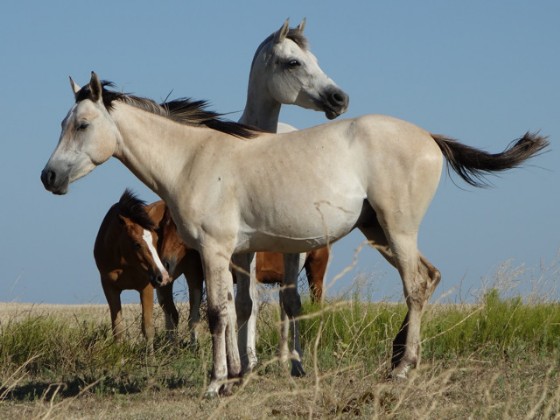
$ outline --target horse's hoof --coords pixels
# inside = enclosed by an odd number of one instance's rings
[[[221,390],[224,386],[223,382],[221,381],[216,380],[212,380],[209,385],[205,394],[204,395],[205,398],[210,399],[217,398],[221,394]]]
[[[306,374],[300,361],[292,361],[291,376],[294,377],[302,377],[306,375]]]
[[[220,391],[220,395],[226,397],[233,395],[233,382],[228,382],[230,383],[224,384],[224,385]]]
[[[411,364],[407,364],[399,368],[395,368],[395,369],[391,371],[387,379],[391,381],[404,381],[408,380],[408,373],[411,368]]]
[[[215,389],[211,389],[207,390],[204,396],[207,399],[213,399],[217,398],[221,396],[223,397],[227,397],[233,395],[233,383],[226,383],[228,384],[224,384],[217,392]]]
[[[218,397],[219,396],[218,392],[211,390],[207,390],[205,394],[204,393],[204,398],[207,399],[214,399]]]

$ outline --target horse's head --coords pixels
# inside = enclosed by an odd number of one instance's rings
[[[126,189],[119,201],[117,205],[118,213],[117,212],[118,221],[121,227],[119,236],[116,240],[120,241],[119,246],[121,257],[129,266],[135,267],[139,267],[148,274],[150,281],[154,287],[166,286],[171,280],[157,252],[158,236],[154,222],[148,214],[145,207],[145,203],[134,195],[130,190]]]
[[[165,205],[165,210],[158,229],[159,242],[158,243],[158,251],[164,266],[173,278],[182,273],[176,273],[179,264],[190,250],[180,237],[177,231],[176,225],[172,218],[168,207]]]
[[[150,281],[155,288],[167,285],[170,281],[169,275],[158,255],[156,250],[157,244],[157,236],[154,231],[144,228],[126,216],[120,215],[119,220],[123,227],[125,245],[124,243],[122,247],[124,257],[130,265],[140,267],[148,274]]]
[[[252,64],[251,75],[253,81],[260,80],[258,89],[265,89],[271,97],[281,104],[294,104],[306,108],[324,112],[328,119],[333,119],[345,112],[348,106],[349,98],[323,71],[319,66],[316,57],[309,51],[306,39],[303,34],[305,19],[296,28],[290,29],[287,19],[280,29],[267,38],[257,50]]]
[[[56,194],[65,194],[70,183],[86,175],[113,155],[117,146],[117,140],[120,134],[103,101],[103,86],[93,71],[89,84],[81,88],[70,79],[75,98],[75,103],[62,122],[62,129],[58,144],[41,174],[41,179],[46,189]]]

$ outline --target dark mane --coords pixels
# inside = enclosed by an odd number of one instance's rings
[[[146,203],[138,198],[132,191],[126,188],[117,204],[119,214],[130,219],[135,223],[141,226],[143,229],[154,230],[156,227],[153,221],[149,216],[145,209]]]
[[[177,122],[195,125],[202,125],[215,130],[241,138],[252,138],[262,132],[260,129],[232,121],[222,119],[223,115],[206,109],[207,105],[207,101],[201,100],[193,100],[189,98],[182,98],[162,103],[160,106],[168,111],[169,117]]]
[[[112,82],[102,81],[102,96],[104,105],[109,112],[113,109],[113,102],[120,101],[151,113],[157,115],[164,117],[181,124],[196,126],[203,126],[240,138],[252,138],[262,131],[256,128],[230,121],[222,119],[223,115],[206,109],[207,102],[203,100],[195,101],[188,98],[182,98],[166,102],[159,104],[153,100],[115,91],[107,88],[115,86]],[[76,96],[77,103],[86,99],[91,99],[92,95],[89,84],[80,89]]]
[[[304,51],[308,50],[309,44],[307,38],[303,34],[303,33],[296,28],[290,28],[286,36],[286,38],[290,39]],[[252,69],[256,58],[262,51],[265,47],[269,46],[270,43],[275,35],[275,33],[270,35],[260,44],[255,53],[252,61],[251,68]]]

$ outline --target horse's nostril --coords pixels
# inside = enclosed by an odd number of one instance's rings
[[[41,174],[41,180],[44,186],[46,186],[53,185],[55,181],[56,177],[56,175],[54,171],[44,169]]]
[[[346,102],[346,96],[343,94],[339,92],[333,92],[330,97],[331,103],[335,105],[344,105]]]
[[[167,272],[168,271],[169,273],[170,265],[170,264],[168,260],[164,260],[163,262],[162,260],[163,265]]]

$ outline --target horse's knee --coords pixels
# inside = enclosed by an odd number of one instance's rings
[[[208,305],[207,314],[210,332],[213,334],[217,334],[221,332],[225,331],[226,326],[227,322],[227,311],[224,307],[223,309],[217,306]]]

